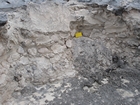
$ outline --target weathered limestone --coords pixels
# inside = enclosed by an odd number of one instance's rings
[[[31,26],[32,29],[41,31],[42,32],[49,32],[64,31],[69,31],[69,23],[71,19],[70,15],[70,11],[64,6],[57,6],[57,5],[53,3],[49,3],[48,5],[44,4],[43,5],[31,4],[30,5],[28,8],[29,15],[31,19],[30,23],[31,22],[32,23]],[[52,10],[54,11],[49,11],[47,10]],[[47,8],[45,11],[44,8]],[[42,15],[43,13],[43,17]],[[67,14],[64,14],[65,13]],[[42,20],[44,21],[41,21]]]
[[[89,82],[89,84],[83,86],[81,79],[74,81],[76,85],[77,84],[81,83],[81,89],[84,89],[84,91],[93,92],[97,91],[101,85],[107,84],[114,79],[112,75],[111,76],[108,74],[117,70],[124,70],[128,68],[139,70],[140,66],[140,60],[139,53],[140,46],[139,37],[140,39],[139,22],[140,24],[139,14],[137,10],[132,10],[129,12],[122,13],[121,16],[116,16],[116,13],[108,11],[106,8],[99,6],[87,5],[80,3],[73,5],[71,1],[66,4],[62,5],[51,2],[40,4],[30,3],[25,10],[25,8],[19,8],[7,14],[8,19],[0,29],[0,41],[1,39],[0,48],[0,91],[5,92],[4,94],[0,93],[0,101],[3,105],[5,103],[20,104],[24,104],[39,105],[51,102],[62,92],[53,94],[55,90],[49,90],[46,85],[55,83],[60,82],[66,78],[73,77],[80,78],[80,76],[84,80]],[[130,94],[124,90],[116,90],[123,98],[126,93]],[[74,35],[77,31],[82,32],[83,36],[79,38],[75,38]],[[72,86],[68,84],[60,91],[70,92],[64,89],[71,87]],[[46,96],[41,96],[37,91],[41,91]],[[41,90],[36,88],[41,86],[46,88]],[[117,77],[120,72],[116,72],[118,73],[115,77],[121,79],[121,77]],[[83,98],[84,95],[79,93],[81,95],[77,96]],[[62,86],[66,83],[57,86]],[[133,93],[128,96],[133,96]],[[10,86],[10,85],[12,85],[12,90]],[[29,100],[26,99],[28,96]],[[122,91],[124,94],[121,94]]]

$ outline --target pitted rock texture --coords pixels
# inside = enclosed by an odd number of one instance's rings
[[[139,9],[140,11],[140,1],[138,0],[50,0],[52,1],[59,4],[63,4],[69,1],[76,2],[80,2],[88,4],[92,4],[103,5],[107,5],[107,9],[112,11],[115,10],[120,10],[118,11],[125,9],[125,10],[129,10],[133,8],[135,9]],[[41,4],[49,0],[17,0],[19,1],[13,0],[1,0],[0,3],[0,8],[3,9],[7,9],[7,8],[11,9],[19,7],[28,5],[30,3],[36,3]]]
[[[101,104],[110,105],[114,103],[117,105],[124,104],[139,105],[140,101],[139,96],[140,86],[139,88],[140,70],[140,30],[139,32],[140,15],[138,10],[133,10],[121,13],[121,15],[117,15],[113,12],[107,10],[106,7],[95,5],[88,5],[80,3],[74,4],[71,1],[65,4],[57,4],[53,2],[48,2],[40,4],[31,3],[24,8],[22,7],[18,8],[13,11],[7,12],[7,18],[4,14],[3,17],[5,23],[0,26],[0,49],[1,47],[0,56],[0,102],[4,105],[24,105],[28,104],[35,105],[60,105],[58,104],[67,105],[97,105]],[[74,37],[75,32],[82,32],[83,36],[79,38]],[[110,97],[112,101],[108,101]],[[112,91],[114,91],[112,96]]]

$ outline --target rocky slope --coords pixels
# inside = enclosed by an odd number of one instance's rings
[[[140,93],[139,95],[140,88],[139,84],[140,76],[140,28],[139,24],[140,22],[140,18],[139,10],[133,9],[127,11],[121,8],[109,11],[106,6],[101,6],[94,4],[84,4],[80,2],[70,1],[64,4],[60,4],[49,1],[40,4],[34,3],[30,3],[26,6],[18,7],[8,10],[4,9],[0,13],[0,53],[0,101],[2,105],[79,105],[128,105],[140,105]],[[83,36],[79,38],[75,38],[74,36],[76,32],[82,32]]]

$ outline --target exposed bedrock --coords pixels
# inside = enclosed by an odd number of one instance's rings
[[[77,2],[81,2],[87,4],[93,4],[102,5],[106,5],[108,10],[116,10],[122,8],[127,9],[125,10],[129,10],[133,8],[136,9],[140,10],[140,1],[138,0],[50,0],[56,3],[63,4],[69,1],[75,2],[79,1]],[[19,1],[13,0],[1,0],[0,3],[0,8],[3,9],[8,9],[6,8],[12,9],[23,6],[28,5],[28,3],[36,3],[40,4],[45,2],[49,0],[17,0]]]
[[[121,13],[121,15],[116,15],[116,13],[107,10],[106,7],[94,5],[88,5],[80,3],[73,4],[73,2],[69,2],[63,5],[50,2],[45,3],[41,4],[30,3],[26,8],[18,8],[13,11],[7,13],[6,15],[3,13],[0,14],[0,102],[5,105],[18,104],[22,104],[21,100],[25,102],[24,105],[28,104],[35,105],[44,105],[46,102],[50,105],[48,101],[53,101],[55,98],[51,92],[45,95],[48,98],[38,101],[34,101],[39,99],[32,100],[27,100],[26,97],[30,98],[34,94],[35,97],[38,87],[59,82],[66,78],[80,76],[85,79],[89,83],[86,85],[81,84],[80,86],[86,86],[90,91],[93,83],[98,84],[97,88],[102,85],[106,84],[105,79],[111,83],[119,85],[123,74],[127,79],[130,75],[133,77],[137,76],[137,79],[139,80],[140,59],[140,15],[138,10],[132,10],[125,12]],[[74,37],[75,32],[82,32],[83,36],[79,38]],[[120,94],[127,91],[119,89],[121,90],[115,90]],[[136,86],[138,92],[140,88],[138,86],[139,82],[140,81],[136,81]],[[134,95],[135,96],[139,95],[139,92]],[[41,91],[46,92],[47,90],[43,90]],[[113,82],[115,76],[115,82]],[[120,79],[117,81],[118,77]],[[54,105],[59,105],[58,103]],[[70,103],[66,104],[70,105]]]

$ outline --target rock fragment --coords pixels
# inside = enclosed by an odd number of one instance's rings
[[[37,52],[36,48],[30,48],[29,50],[28,48],[28,53],[34,56],[35,56]]]
[[[51,48],[53,52],[57,54],[58,53],[59,53],[63,52],[66,47],[63,45],[63,46],[59,44],[55,44],[54,46],[53,44]]]
[[[67,40],[66,42],[66,46],[69,48],[73,47],[72,46],[72,40]]]

